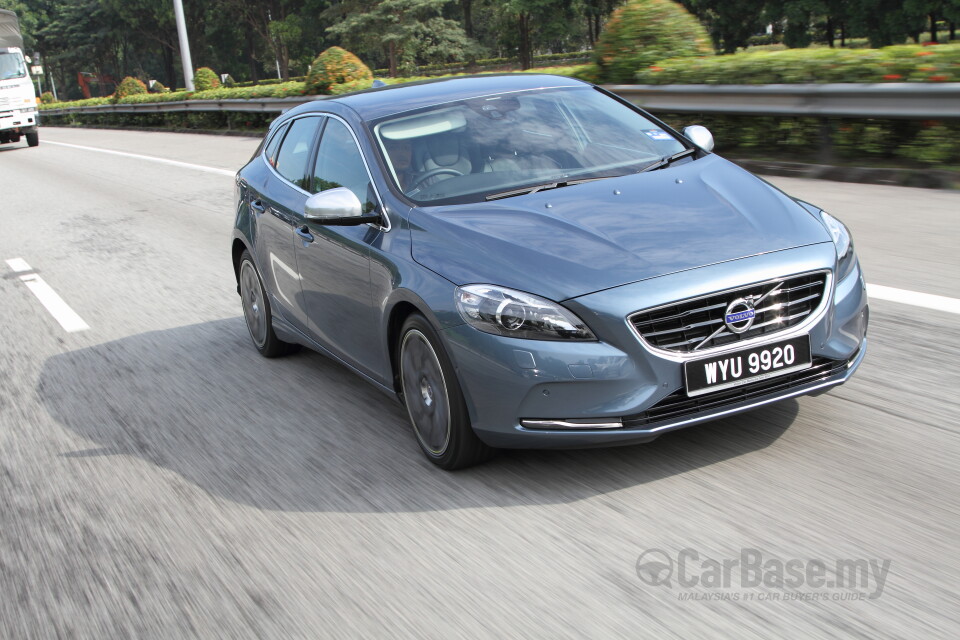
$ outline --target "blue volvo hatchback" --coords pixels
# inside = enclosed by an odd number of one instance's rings
[[[848,380],[864,358],[868,315],[865,286],[849,232],[834,216],[786,194],[711,152],[714,139],[702,126],[675,131],[646,112],[593,85],[559,76],[517,75],[457,78],[378,89],[307,103],[277,118],[255,155],[236,177],[236,216],[232,252],[246,322],[255,346],[266,357],[279,356],[302,344],[334,358],[405,404],[419,445],[430,460],[448,470],[482,462],[497,448],[571,448],[651,441],[661,433],[799,395],[815,394]]]

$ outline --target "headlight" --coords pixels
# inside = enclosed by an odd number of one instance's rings
[[[824,211],[820,211],[820,215],[826,228],[830,233],[835,246],[838,260],[837,275],[837,279],[840,280],[850,273],[855,262],[852,239],[849,231],[844,224],[834,217]]]
[[[457,308],[464,320],[481,331],[498,335],[528,339],[551,340],[596,340],[595,336],[578,317],[558,304],[530,294],[491,285],[469,285],[457,288],[455,295]]]

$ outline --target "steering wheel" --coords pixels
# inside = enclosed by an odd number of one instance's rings
[[[420,187],[424,182],[433,177],[440,175],[448,174],[454,176],[461,176],[465,174],[455,169],[444,167],[438,167],[428,171],[418,178],[412,186],[408,188],[408,192]]]

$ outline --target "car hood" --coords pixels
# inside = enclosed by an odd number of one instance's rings
[[[699,160],[661,170],[598,181],[485,203],[413,209],[410,214],[413,259],[457,284],[488,283],[530,292],[558,301],[649,278],[706,265],[831,240],[820,222],[785,194],[737,166],[712,154]]]

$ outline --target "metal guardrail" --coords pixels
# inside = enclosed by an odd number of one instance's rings
[[[298,105],[317,99],[322,99],[327,96],[313,96],[307,97],[243,99],[205,100],[191,100],[147,103],[111,104],[58,108],[46,108],[41,110],[41,115],[54,116],[66,115],[71,113],[84,114],[128,113],[188,112],[272,112],[279,113]]]
[[[615,85],[605,87],[646,110],[673,113],[699,113],[745,115],[767,115],[833,117],[901,118],[909,119],[960,118],[960,83],[885,83],[881,84],[784,84],[762,85]]]
[[[609,85],[604,87],[647,110],[671,113],[685,113],[830,117],[905,118],[913,119],[960,118],[960,83],[929,84],[925,83],[887,83],[883,84],[790,84],[768,85]],[[327,96],[282,98],[199,100],[42,109],[42,115],[55,116],[76,113],[84,114],[182,112],[281,112],[303,103]]]

